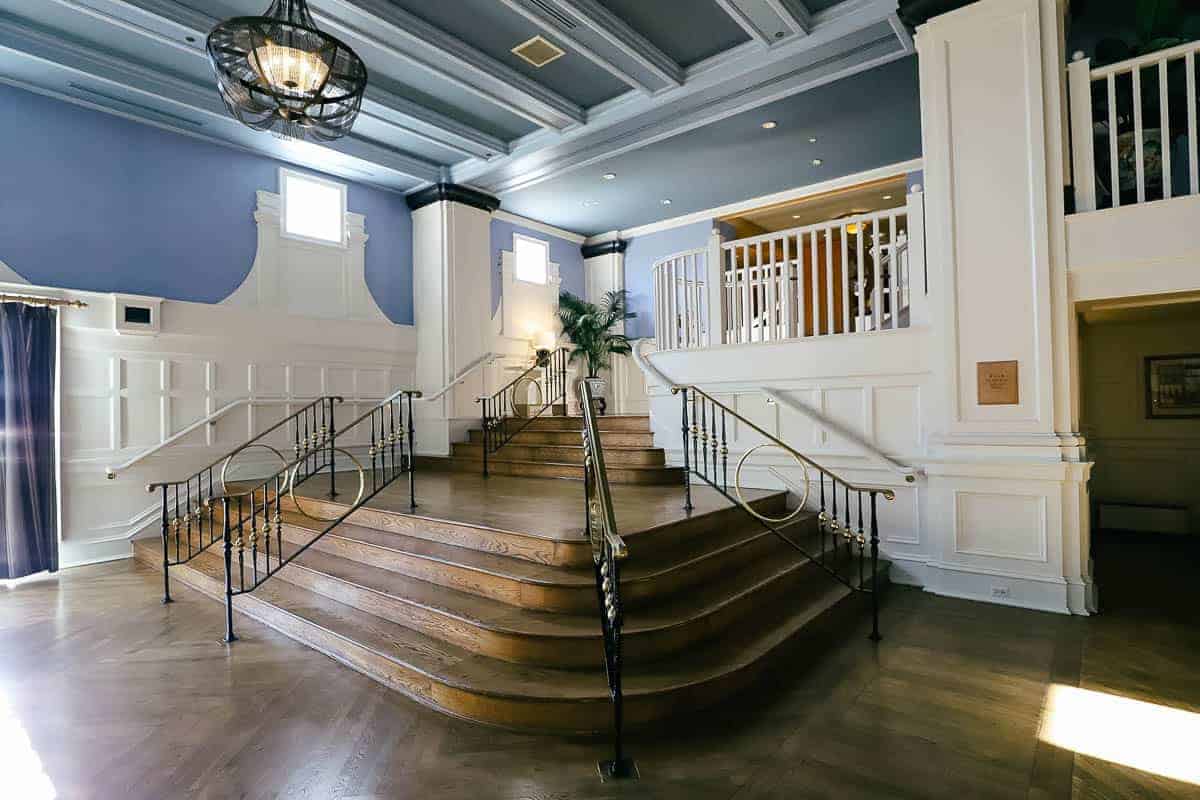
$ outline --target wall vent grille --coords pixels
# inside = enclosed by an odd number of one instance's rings
[[[541,68],[564,55],[565,51],[539,35],[520,44],[511,51],[520,58],[536,68]]]

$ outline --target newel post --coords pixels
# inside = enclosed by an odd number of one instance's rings
[[[1068,83],[1071,139],[1071,169],[1076,211],[1080,212],[1096,210],[1096,189],[1090,59],[1084,57],[1082,52],[1076,52],[1073,60],[1068,67]]]
[[[723,333],[725,329],[722,296],[723,233],[719,227],[714,227],[710,235],[705,259],[707,276],[705,281],[706,293],[706,305],[705,320],[707,333],[705,343],[708,347],[723,344]]]
[[[903,262],[906,299],[910,312],[911,325],[929,324],[929,268],[926,255],[925,226],[925,201],[923,187],[919,184],[915,184],[908,190],[906,206],[906,233],[908,245]]]

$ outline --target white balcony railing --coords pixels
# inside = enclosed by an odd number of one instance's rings
[[[1072,166],[1076,211],[1088,211],[1200,193],[1197,152],[1197,81],[1196,64],[1200,43],[1196,41],[1095,69],[1080,55],[1068,67],[1072,144]]]
[[[695,249],[665,257],[654,263],[653,271],[655,298],[656,344],[660,350],[702,347],[709,344],[709,304],[707,294],[708,258],[706,249]]]

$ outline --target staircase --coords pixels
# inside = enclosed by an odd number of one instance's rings
[[[487,458],[489,474],[527,477],[583,479],[582,418],[557,414],[538,417],[534,419],[507,418],[501,424],[513,437]],[[603,440],[610,482],[620,484],[657,485],[681,485],[684,476],[681,467],[666,467],[664,450],[653,446],[653,437],[648,416],[618,416],[599,417],[598,424]],[[470,430],[468,442],[453,444],[450,458],[424,458],[418,463],[431,469],[468,472],[479,474],[483,472],[484,433],[482,429]]]
[[[581,528],[582,484],[525,477],[423,473],[417,490],[433,500],[409,513],[407,492],[394,485],[321,538],[257,590],[234,598],[234,608],[429,706],[452,715],[503,727],[564,733],[605,731],[612,724],[612,703],[604,671],[591,547]],[[691,513],[680,511],[680,491],[674,487],[626,486],[613,488],[625,540],[635,556],[622,571],[625,721],[642,724],[714,703],[737,691],[785,653],[803,657],[793,646],[836,623],[847,609],[862,609],[863,596],[825,573],[830,564],[850,575],[848,548],[819,533],[814,514],[803,514],[782,531],[826,564],[824,568],[790,547],[712,489],[695,488]],[[603,423],[605,458],[632,460],[609,468],[610,475],[624,469],[664,471],[643,418],[607,417]],[[554,466],[563,476],[577,454],[567,438],[581,434],[562,418],[547,418],[524,432],[510,463]],[[219,548],[210,548],[170,571],[173,577],[214,598],[224,599],[224,562]],[[282,536],[285,555],[313,540],[321,527],[284,502]],[[448,517],[455,504],[525,515],[530,524],[503,527]],[[755,491],[747,498],[758,512],[775,516],[784,509],[785,493]],[[157,569],[163,562],[162,542],[146,539],[135,542],[136,557]],[[313,499],[304,508],[328,517],[350,510],[348,505]],[[472,461],[469,444],[450,461]],[[545,521],[574,516],[574,524],[548,525]]]

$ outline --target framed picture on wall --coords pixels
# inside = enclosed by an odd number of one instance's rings
[[[1146,357],[1146,415],[1148,419],[1200,418],[1200,354],[1173,355]]]

